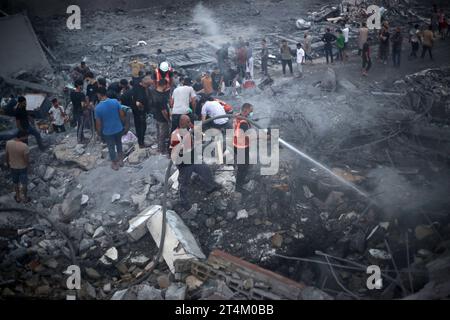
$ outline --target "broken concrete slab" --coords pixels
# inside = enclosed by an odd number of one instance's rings
[[[23,14],[17,14],[0,18],[0,28],[2,31],[0,34],[0,42],[2,45],[2,49],[0,52],[0,61],[5,62],[0,64],[0,74],[9,76],[19,71],[24,69],[29,71],[38,72],[43,70],[50,71],[51,67],[39,43],[39,41],[27,16]]]
[[[183,260],[196,259],[204,259],[206,258],[188,227],[184,223],[182,219],[172,210],[168,210],[166,213],[166,233],[162,255],[172,273],[175,273],[174,261],[179,259]],[[147,222],[147,228],[158,246],[160,245],[161,235],[161,228],[163,215],[162,210],[157,210],[151,214]]]
[[[162,211],[162,207],[158,205],[154,205],[146,209],[141,212],[135,217],[129,221],[129,227],[127,231],[127,234],[132,241],[137,241],[143,237],[147,231],[146,224],[148,219],[154,214],[158,211]]]
[[[168,288],[165,294],[165,299],[168,300],[185,300],[186,293],[186,289],[187,289],[186,285],[181,283],[172,283]]]
[[[92,169],[95,165],[97,158],[96,156],[87,154],[79,155],[71,148],[64,144],[60,144],[56,146],[53,151],[55,158],[63,163],[68,164],[75,164],[83,170],[87,171]]]

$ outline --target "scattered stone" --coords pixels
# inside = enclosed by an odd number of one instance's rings
[[[272,245],[274,247],[279,248],[281,247],[283,242],[283,238],[281,234],[277,233],[273,235],[271,239]]]
[[[185,280],[185,282],[187,286],[188,291],[192,291],[202,286],[203,282],[194,276],[193,275],[189,275]]]
[[[308,286],[301,290],[301,298],[304,300],[333,300],[333,298],[329,295],[321,290],[317,288],[309,286]]]
[[[95,243],[94,240],[90,239],[82,239],[79,246],[79,251],[82,252],[86,251],[87,250],[93,246],[94,246]]]
[[[101,262],[106,265],[111,265],[111,261],[115,262],[116,261],[118,260],[118,252],[116,248],[114,247],[109,248],[106,252],[100,259]]]
[[[85,150],[82,144],[77,144],[74,149],[74,152],[78,155],[82,155],[85,151]]]
[[[165,299],[168,300],[185,300],[187,288],[185,284],[179,283],[172,283],[168,288],[165,294]]]
[[[81,209],[81,204],[82,194],[77,190],[72,190],[66,197],[62,204],[61,209],[61,221],[67,223],[69,222],[76,217],[79,213]]]
[[[53,177],[56,171],[55,169],[51,167],[47,167],[47,168],[43,177],[43,180],[48,181]]]
[[[255,180],[250,180],[250,181],[242,186],[242,188],[248,191],[248,192],[252,192],[256,187],[256,183]]]
[[[139,288],[137,288],[137,300],[163,300],[161,292],[162,291],[146,284],[143,285],[141,285],[135,286]]]
[[[236,220],[248,218],[248,216],[249,216],[247,211],[244,209],[240,210],[237,213],[237,215]]]
[[[93,233],[93,238],[97,238],[101,236],[105,233],[105,231],[103,227],[104,226],[101,226],[96,229],[95,230]]]
[[[232,211],[228,211],[230,212],[227,212],[226,217],[228,220],[231,220],[235,218],[236,217],[236,213]]]
[[[147,151],[146,149],[142,149],[137,146],[135,146],[135,150],[130,154],[128,158],[128,162],[131,164],[138,164],[145,160],[145,159],[147,156]]]
[[[88,267],[89,268],[85,268],[85,271],[89,278],[90,277],[92,279],[96,280],[101,278],[101,276],[95,269]]]
[[[94,228],[90,223],[86,223],[85,225],[84,223],[84,230],[86,233],[87,234],[91,236],[94,234]]]
[[[81,198],[81,206],[83,206],[87,204],[89,200],[89,196],[84,194],[83,194]]]
[[[215,218],[210,218],[206,219],[205,223],[208,229],[209,228],[213,228],[216,222]]]
[[[391,255],[387,252],[383,250],[377,249],[369,249],[369,253],[373,258],[381,260],[389,260],[391,259]]]
[[[108,293],[111,291],[111,283],[108,283],[104,285],[103,288],[103,292]]]
[[[117,194],[113,194],[112,197],[111,202],[114,203],[116,201],[120,200],[121,196],[122,195],[115,193]]]
[[[168,288],[170,286],[171,282],[168,276],[168,275],[163,274],[165,275],[160,275],[157,279],[157,281],[159,288],[164,289]]]
[[[434,231],[433,230],[430,226],[424,225],[418,225],[415,229],[415,235],[416,239],[420,241],[432,235],[433,235]]]
[[[137,241],[144,236],[147,232],[146,224],[149,218],[153,215],[160,211],[162,211],[162,207],[158,205],[155,205],[148,208],[143,211],[137,216],[129,221],[129,227],[127,231],[127,234],[132,241]]]
[[[306,185],[303,185],[304,196],[308,199],[312,198],[313,196],[314,198],[314,195]]]
[[[321,82],[321,86],[322,90],[334,92],[336,89],[336,75],[334,70],[330,68],[328,68],[326,72],[325,72]]]
[[[151,259],[147,257],[146,256],[141,254],[141,255],[133,257],[130,259],[130,263],[133,264],[140,266],[143,266]]]

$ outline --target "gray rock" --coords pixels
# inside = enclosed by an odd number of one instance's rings
[[[186,295],[186,292],[187,288],[185,284],[181,283],[172,283],[167,290],[165,294],[165,299],[168,300],[184,300]]]
[[[228,211],[230,212],[227,212],[226,217],[227,219],[231,220],[235,218],[236,214],[236,213],[232,211]]]
[[[79,251],[82,252],[87,250],[95,244],[94,240],[90,239],[82,239],[79,246]]]
[[[136,295],[137,300],[163,300],[161,292],[162,291],[146,284],[142,284],[144,285],[140,285],[136,286],[137,292],[137,297]]]
[[[92,279],[96,280],[101,278],[101,275],[94,269],[89,267],[85,269],[87,275]]]
[[[209,218],[207,219],[206,219],[205,223],[208,228],[210,228],[214,227],[214,226],[216,222],[215,218]]]
[[[73,190],[67,195],[65,200],[63,201],[61,209],[61,221],[67,223],[71,221],[73,219],[79,214],[81,207],[81,202],[82,194],[77,190]]]
[[[325,73],[324,72],[324,77],[322,78],[321,85],[322,90],[330,91],[334,92],[336,89],[336,75],[334,70],[330,68],[329,67]]]

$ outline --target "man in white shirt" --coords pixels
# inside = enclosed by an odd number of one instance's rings
[[[297,43],[296,58],[297,65],[298,77],[302,77],[303,75],[303,65],[305,57],[305,52],[302,47],[301,43]]]
[[[58,101],[55,97],[51,102],[52,102],[52,106],[49,110],[49,114],[51,119],[52,126],[54,131],[58,133],[61,132],[65,132],[64,119],[66,115],[62,106],[60,106]]]
[[[192,80],[189,78],[185,78],[182,85],[179,86],[174,90],[170,99],[170,103],[172,116],[172,127],[171,131],[174,131],[178,126],[181,115],[194,114],[196,101],[196,94],[192,86]]]
[[[348,24],[344,24],[344,28],[342,30],[344,37],[344,58],[347,58],[348,43],[349,39],[349,28]]]
[[[227,114],[226,113],[223,106],[217,101],[213,98],[212,97],[208,97],[206,102],[203,105],[201,112],[202,117],[202,121],[206,121],[207,117],[212,118],[223,115]],[[219,129],[228,128],[229,119],[227,118],[214,119],[210,126]]]

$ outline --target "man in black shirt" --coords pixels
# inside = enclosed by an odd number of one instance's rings
[[[211,74],[213,90],[219,95],[223,92],[221,92],[222,82],[224,81],[223,76],[220,71],[219,67],[215,67],[212,73]]]
[[[124,90],[128,90],[129,88],[129,84],[128,80],[124,79],[122,79],[119,81],[113,82],[108,86],[107,91],[107,97],[113,99],[119,99],[119,98]]]
[[[332,43],[337,40],[336,36],[333,34],[331,32],[330,28],[327,28],[326,31],[321,40],[325,43],[324,48],[325,53],[326,57],[327,65],[329,62],[329,57],[331,57],[331,63],[333,63]]]
[[[134,118],[134,122],[136,131],[136,135],[138,139],[138,143],[140,148],[145,148],[145,143],[144,143],[147,124],[146,122],[147,114],[150,110],[151,98],[149,94],[149,88],[152,84],[152,80],[150,76],[145,76],[141,81],[139,85],[133,88],[133,100],[132,109]]]
[[[18,102],[15,113],[16,123],[18,129],[34,136],[35,137],[40,150],[44,152],[45,148],[42,139],[39,132],[33,125],[29,115],[26,109],[26,98],[20,95],[17,100]]]
[[[157,129],[158,151],[163,154],[168,154],[168,150],[169,128],[171,122],[169,114],[169,106],[170,92],[165,90],[167,83],[167,79],[161,79],[157,84],[156,88],[152,90],[152,103],[154,112],[153,115],[156,121]]]
[[[77,127],[77,138],[79,143],[83,143],[84,137],[83,133],[84,127],[83,114],[85,109],[86,101],[86,96],[82,91],[83,83],[80,79],[75,82],[75,91],[70,92],[70,98],[72,103],[73,109],[72,111],[73,115],[73,120]]]

